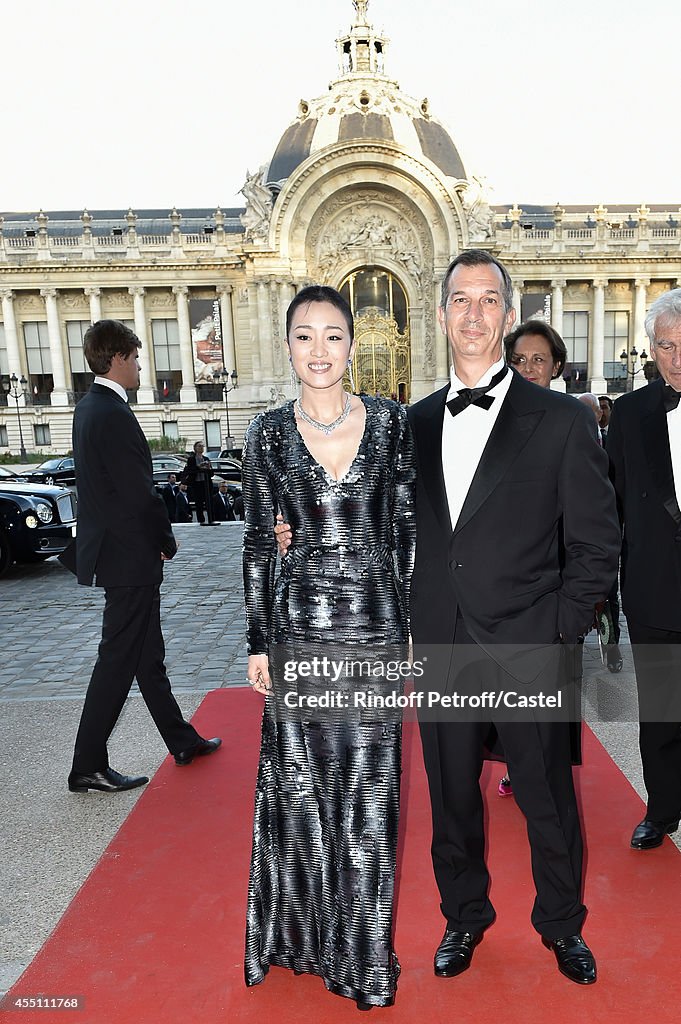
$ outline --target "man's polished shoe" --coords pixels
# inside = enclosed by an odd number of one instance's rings
[[[552,939],[543,938],[543,944],[554,952],[560,972],[569,979],[579,984],[587,985],[595,983],[597,976],[595,958],[579,933],[562,938]]]
[[[176,765],[181,766],[185,766],[191,764],[194,758],[198,756],[204,756],[213,753],[221,746],[222,742],[221,738],[216,737],[209,740],[201,739],[193,746],[187,750],[174,755]]]
[[[665,822],[658,822],[648,819],[644,819],[635,829],[632,836],[630,845],[633,849],[646,850],[658,847],[662,844],[665,835],[675,832],[679,826],[679,821]]]
[[[150,780],[145,776],[132,776],[124,775],[111,768],[107,768],[102,771],[85,774],[71,771],[68,778],[68,787],[71,792],[85,792],[92,790],[106,792],[119,792],[136,788],[147,784]]]
[[[466,932],[446,929],[443,938],[436,951],[434,959],[434,972],[437,977],[454,977],[462,973],[469,968],[475,946],[479,943],[482,937],[482,932],[476,935]]]

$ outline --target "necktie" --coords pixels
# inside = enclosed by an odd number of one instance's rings
[[[455,416],[472,404],[487,410],[493,405],[494,397],[486,394],[491,390],[505,377],[509,367],[505,366],[493,376],[488,386],[471,389],[465,388],[457,392],[457,396],[446,403],[451,415]]]
[[[662,399],[665,412],[668,412],[677,408],[681,397],[681,392],[674,390],[669,384],[665,384],[663,390],[663,397]]]

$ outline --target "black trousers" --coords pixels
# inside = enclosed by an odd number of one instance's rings
[[[679,718],[679,696],[681,689],[681,632],[658,629],[637,623],[628,618],[629,633],[632,645],[639,703],[639,742],[645,787],[648,795],[647,818],[660,822],[673,822],[681,818],[681,722]],[[663,721],[655,720],[664,709],[670,709]]]
[[[495,913],[489,897],[489,876],[484,857],[484,807],[479,781],[483,763],[484,745],[491,725],[495,725],[504,748],[517,803],[526,818],[536,896],[531,917],[535,929],[549,940],[580,932],[586,911],[582,901],[582,836],[571,771],[568,721],[540,721],[529,712],[519,721],[503,721],[492,712],[479,711],[480,721],[460,721],[451,712],[435,721],[419,720],[431,801],[433,825],[432,859],[443,912],[449,928],[479,934],[494,921]],[[467,673],[479,674],[481,688],[494,691],[501,687],[521,689],[499,666],[474,644],[459,619],[449,675],[454,684]]]
[[[101,771],[108,767],[107,742],[120,715],[135,676],[150,713],[170,752],[175,754],[188,749],[200,739],[193,726],[185,721],[172,693],[164,662],[165,649],[160,620],[160,584],[141,587],[115,587],[106,589],[101,640],[97,659],[86,695],[74,749],[73,770],[81,774]]]

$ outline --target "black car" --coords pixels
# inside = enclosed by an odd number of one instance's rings
[[[37,562],[59,554],[68,546],[76,532],[76,497],[73,492],[64,488],[24,482],[19,478],[9,479],[3,474],[0,478],[0,576],[4,575],[14,562]]]
[[[26,481],[26,476],[21,476],[1,465],[0,466],[0,483],[11,482]]]
[[[76,481],[75,462],[72,456],[59,456],[48,460],[26,474],[27,478],[32,481],[49,485],[74,486]]]
[[[181,457],[171,454],[152,454],[152,463],[153,477],[155,485],[162,485],[167,483],[168,474],[175,473],[178,484],[186,466],[186,461]]]
[[[207,452],[206,456],[210,459],[213,470],[226,480],[241,481],[242,477],[242,466],[241,462],[230,454],[230,450],[225,449],[219,452]]]

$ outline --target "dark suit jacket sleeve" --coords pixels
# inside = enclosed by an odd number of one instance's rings
[[[416,467],[416,453],[414,440],[405,410],[399,407],[400,430],[394,474],[392,520],[393,544],[396,556],[399,579],[402,591],[403,605],[408,615],[410,606],[410,590],[414,564],[416,537],[415,507]]]
[[[242,465],[242,480],[245,511],[245,521],[243,545],[243,570],[247,625],[248,655],[267,653],[270,633],[270,611],[276,561],[276,542],[274,530],[277,503],[271,480],[269,476],[264,453],[266,449],[264,414],[260,414],[249,426],[246,434]]]
[[[111,511],[111,519],[106,525],[111,532],[123,539],[134,529],[155,540],[160,560],[161,551],[168,558],[173,558],[177,548],[165,503],[154,487],[152,466],[147,442],[133,414],[123,408],[116,418],[114,431],[110,417],[93,420],[91,427],[95,435],[89,441],[97,446],[99,466],[107,478],[106,482],[110,496],[108,506]]]
[[[614,491],[608,477],[608,459],[602,447],[596,443],[593,433],[593,415],[588,408],[578,410],[565,443],[559,476],[559,500],[562,512],[565,560],[559,597],[558,626],[564,638],[571,641],[592,627],[595,604],[606,598],[616,576],[620,544],[620,534]]]

